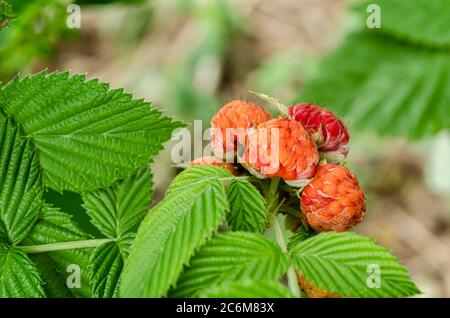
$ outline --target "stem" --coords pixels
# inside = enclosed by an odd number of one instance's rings
[[[219,177],[220,181],[237,180],[253,180],[254,177],[252,176],[232,176],[230,177],[224,177],[220,178]]]
[[[268,208],[269,216],[271,216],[276,240],[281,249],[285,253],[287,253],[287,246],[285,241],[284,234],[278,221],[277,216],[278,211],[282,205],[283,201],[278,204],[278,197],[277,192],[280,181],[280,178],[272,178],[271,181],[269,191],[267,196]],[[293,265],[290,265],[287,272],[288,287],[293,296],[297,298],[301,297],[296,275]]]
[[[296,274],[293,265],[290,265],[287,272],[288,286],[289,289],[294,296],[294,297],[299,298],[300,296],[300,292],[299,288]],[[283,232],[276,216],[277,215],[273,215],[273,224],[276,240],[283,252],[287,253],[287,246],[285,241]]]
[[[273,224],[276,240],[280,246],[283,252],[287,252],[287,246],[285,242],[284,235],[282,231],[281,227],[277,218],[274,214],[273,217]]]
[[[72,249],[76,249],[97,247],[105,243],[113,241],[113,239],[93,239],[91,240],[87,240],[64,242],[51,244],[47,244],[27,246],[19,246],[17,247],[25,253],[28,254],[40,253],[47,252],[63,250]]]
[[[288,206],[283,206],[278,210],[284,212],[300,220],[302,220],[301,215],[299,212],[299,210]]]
[[[276,211],[274,211],[274,205],[276,206],[278,198],[277,193],[278,188],[280,181],[280,179],[281,178],[277,177],[272,179],[271,180],[267,197],[267,204],[268,212],[271,213],[275,213],[276,215]]]

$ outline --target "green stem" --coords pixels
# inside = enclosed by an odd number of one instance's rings
[[[251,180],[255,177],[251,176],[233,176],[229,177],[224,177],[220,178],[220,181],[237,180]]]
[[[293,265],[290,265],[287,272],[288,286],[289,290],[290,290],[294,297],[299,298],[300,296],[300,292],[299,288],[296,274]],[[283,252],[287,253],[287,246],[285,241],[284,234],[279,223],[276,215],[273,215],[273,224],[276,240]]]
[[[267,208],[269,213],[274,213],[274,209],[275,209],[277,204],[278,198],[277,192],[280,181],[280,179],[281,178],[277,177],[272,179],[271,180],[267,197]]]
[[[278,244],[284,253],[287,253],[287,247],[283,231],[278,221],[277,216],[278,211],[284,202],[278,203],[278,197],[277,192],[280,181],[280,178],[272,178],[271,181],[268,195],[267,196],[268,209],[269,215],[272,219],[272,225],[274,229],[275,238]],[[301,297],[297,279],[294,267],[290,265],[287,272],[288,287],[293,296],[297,298]]]
[[[85,240],[65,242],[51,244],[47,244],[27,246],[18,246],[17,248],[23,251],[24,253],[29,254],[49,252],[63,250],[73,249],[90,248],[97,247],[105,243],[113,241],[113,239],[93,239],[91,240]]]

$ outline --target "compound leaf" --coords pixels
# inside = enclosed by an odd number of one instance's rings
[[[175,178],[165,197],[145,218],[140,227],[124,269],[120,291],[120,295],[124,297],[156,297],[165,296],[170,288],[177,280],[183,268],[193,254],[218,227],[224,219],[228,206],[224,187],[220,179],[224,177],[231,177],[231,173],[224,169],[210,166],[199,166],[184,171]]]
[[[301,275],[318,287],[342,296],[357,297],[400,297],[411,296],[420,292],[408,275],[406,269],[398,263],[398,259],[391,255],[386,248],[376,245],[372,239],[348,232],[344,233],[328,232],[319,234],[300,243],[291,250],[294,264]]]
[[[176,287],[171,296],[178,297],[193,297],[206,288],[217,285],[225,281],[238,281],[244,278],[249,278],[260,280],[275,280],[279,278],[286,272],[289,261],[288,255],[284,254],[275,242],[269,240],[258,234],[243,232],[228,232],[228,233],[216,235],[203,246],[200,249],[191,260],[189,265],[177,282]]]
[[[133,100],[131,95],[125,93],[120,89],[109,89],[109,85],[93,80],[86,81],[85,75],[76,75],[70,76],[68,72],[57,72],[49,74],[42,72],[22,79],[18,77],[3,87],[0,93],[0,107],[18,123],[23,127],[26,138],[31,140],[37,149],[45,184],[58,191],[69,190],[77,192],[90,191],[111,185],[115,180],[123,179],[138,168],[148,164],[151,157],[162,149],[162,144],[170,138],[172,130],[182,125],[177,122],[173,122],[143,100]]]

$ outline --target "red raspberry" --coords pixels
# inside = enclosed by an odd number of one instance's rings
[[[316,166],[319,160],[319,156],[316,145],[311,139],[307,132],[299,122],[293,120],[281,119],[273,119],[259,125],[258,128],[250,132],[248,141],[242,161],[245,167],[253,174],[259,177],[280,177],[292,186],[304,186],[314,174]]]
[[[331,161],[342,161],[347,156],[348,152],[349,133],[340,119],[339,119],[330,111],[315,105],[302,103],[288,107],[291,118],[300,122],[308,131],[311,135],[317,135],[319,150],[326,153],[330,153],[332,159],[336,157],[336,159]]]
[[[301,274],[297,273],[297,276],[298,282],[301,288],[306,294],[307,298],[340,298],[340,295],[337,294],[333,292],[329,292],[321,288],[317,287],[312,283],[302,276]]]
[[[224,162],[224,161],[215,157],[209,156],[205,156],[196,159],[192,161],[190,165],[193,167],[194,166],[206,165],[210,165],[224,168],[228,170],[233,174],[236,175],[236,171],[235,170],[233,164]]]
[[[361,221],[366,210],[364,191],[359,184],[355,176],[350,173],[348,169],[343,166],[332,164],[326,164],[319,167],[313,180],[305,188],[301,196],[301,211],[304,215],[309,225],[318,232],[325,231],[344,231],[357,224]]]
[[[260,124],[271,119],[271,115],[264,109],[256,104],[241,100],[234,100],[222,107],[211,120],[212,134],[211,141],[212,150],[220,157],[230,151],[234,153],[237,149],[237,142],[239,142],[242,146],[245,145],[245,136],[246,134],[244,130],[250,128],[255,128]],[[235,134],[239,133],[232,129],[242,129],[245,133],[240,138]]]

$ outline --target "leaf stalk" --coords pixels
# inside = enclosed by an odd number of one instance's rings
[[[281,249],[284,253],[288,253],[287,246],[285,239],[283,231],[277,218],[277,214],[279,209],[282,205],[283,201],[278,204],[278,199],[277,192],[280,181],[280,178],[273,178],[271,181],[267,200],[268,204],[268,209],[269,215],[272,219],[272,224],[274,231],[276,240]],[[295,270],[292,264],[291,264],[288,269],[287,273],[286,273],[288,281],[288,287],[293,296],[297,298],[301,297],[296,275]]]
[[[97,247],[106,243],[113,241],[113,239],[93,239],[89,240],[85,240],[65,242],[49,244],[34,245],[26,246],[18,246],[17,248],[27,254],[43,253],[48,252],[64,250],[72,249],[93,248]]]

